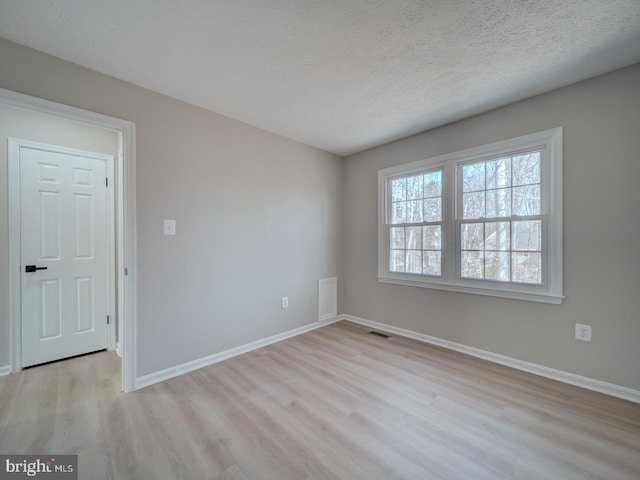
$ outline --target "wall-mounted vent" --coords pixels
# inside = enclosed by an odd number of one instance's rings
[[[332,319],[337,316],[337,278],[332,278],[320,279],[318,282],[318,321],[324,321]]]
[[[380,337],[385,338],[390,338],[390,335],[383,333],[375,331],[370,331],[369,334]]]

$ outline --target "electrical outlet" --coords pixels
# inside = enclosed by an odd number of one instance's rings
[[[281,308],[284,309],[288,308],[288,297],[286,296],[281,298]]]
[[[587,342],[591,342],[592,338],[592,327],[589,325],[579,324],[575,324],[575,339]]]

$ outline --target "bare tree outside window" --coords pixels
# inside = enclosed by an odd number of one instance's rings
[[[378,282],[555,304],[563,302],[563,248],[562,235],[563,135],[562,126],[551,129],[402,164],[395,164],[378,171]]]
[[[390,212],[391,218],[388,230],[389,246],[389,271],[423,275],[441,275],[442,199],[442,171],[437,170],[399,178],[395,178],[390,181],[391,199]]]
[[[463,165],[459,172],[461,180],[460,264],[460,276],[464,278],[533,284],[542,284],[542,241],[540,151],[534,151],[522,154]]]

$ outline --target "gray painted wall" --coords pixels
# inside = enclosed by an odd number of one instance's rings
[[[6,68],[0,69],[0,87],[132,121],[136,123],[137,153],[138,285],[138,376],[144,375],[314,322],[317,318],[317,279],[336,276],[341,280],[343,159],[193,106],[0,39],[0,56]],[[0,320],[0,365],[8,363],[7,316],[3,294],[2,316]],[[177,236],[162,236],[162,219],[177,220]],[[5,263],[0,263],[1,288],[5,289],[7,273]],[[280,297],[289,295],[289,309],[280,309]],[[1,199],[6,211],[6,194]]]
[[[303,325],[316,319],[316,282],[320,277],[339,276],[339,311],[628,387],[640,389],[640,256],[638,249],[640,234],[640,189],[636,187],[640,176],[640,64],[624,69],[343,159],[0,39],[0,57],[9,68],[0,69],[0,87],[130,120],[137,126],[138,251],[139,255],[139,372],[143,375]],[[376,276],[376,179],[378,169],[556,127],[564,126],[565,167],[565,302],[559,306],[499,299],[377,283]],[[573,340],[575,322],[593,324],[593,344]],[[8,355],[4,303],[0,311],[0,366]],[[178,236],[162,237],[162,218],[176,218]],[[6,286],[6,267],[0,259],[0,290]],[[281,311],[278,300],[288,294],[291,308]]]
[[[640,134],[640,64],[615,72],[348,157],[345,162],[345,262],[344,311],[350,314],[543,365],[635,389],[640,389]],[[562,305],[558,306],[378,283],[376,279],[377,245],[377,171],[382,168],[426,158],[560,126],[564,126],[564,292],[567,298]],[[593,326],[593,343],[574,341],[574,323],[585,323]]]
[[[0,267],[0,303],[0,365],[8,365],[10,361],[9,344],[10,327],[9,323],[8,246],[8,216],[7,201],[8,197],[7,184],[8,164],[7,153],[7,139],[11,137],[51,144],[117,156],[119,148],[119,137],[117,133],[109,130],[89,126],[75,122],[35,112],[0,106],[0,197],[4,208],[0,208]]]

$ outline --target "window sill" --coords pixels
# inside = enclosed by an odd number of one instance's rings
[[[409,286],[470,294],[497,297],[550,304],[560,305],[565,297],[561,295],[557,295],[544,292],[536,293],[508,290],[485,288],[474,286],[447,283],[443,282],[434,282],[426,280],[416,280],[408,276],[403,278],[387,276],[378,276],[378,282],[384,283]]]

